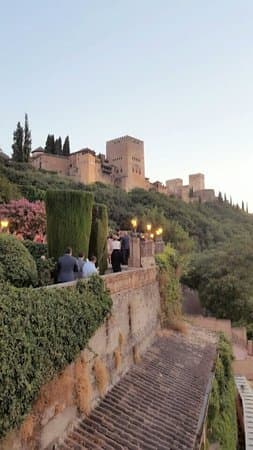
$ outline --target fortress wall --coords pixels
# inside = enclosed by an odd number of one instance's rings
[[[70,429],[72,424],[80,415],[80,407],[84,414],[89,408],[93,408],[108,389],[114,385],[133,364],[138,364],[142,354],[151,344],[160,325],[159,319],[160,313],[160,299],[156,268],[152,267],[144,269],[136,269],[104,276],[106,286],[110,290],[113,302],[112,310],[110,315],[96,332],[75,362],[66,367],[64,371],[43,387],[31,413],[27,417],[21,428],[17,431],[10,433],[4,443],[0,444],[1,450],[16,450],[53,449],[53,445],[56,439]],[[58,285],[59,288],[66,288],[74,283],[65,283],[65,285]]]

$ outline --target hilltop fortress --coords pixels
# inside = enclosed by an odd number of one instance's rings
[[[213,189],[205,189],[204,174],[195,174],[189,175],[189,185],[183,185],[183,180],[179,178],[166,181],[166,186],[158,181],[152,183],[145,176],[144,145],[143,141],[130,136],[123,136],[106,142],[106,155],[102,154],[97,154],[89,148],[85,148],[65,156],[47,153],[40,147],[32,152],[31,158],[31,162],[34,167],[38,169],[44,169],[48,171],[53,171],[65,176],[68,176],[81,183],[88,184],[99,182],[119,187],[128,192],[135,188],[142,188],[146,190],[154,190],[167,195],[179,198],[186,202],[190,202],[199,201],[203,202],[215,200],[215,194]]]

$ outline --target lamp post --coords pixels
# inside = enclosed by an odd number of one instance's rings
[[[135,233],[136,233],[137,225],[138,222],[136,218],[134,218],[131,220],[131,224]]]
[[[1,219],[0,223],[1,225],[1,231],[6,230],[8,230],[9,222],[9,220],[7,219]]]

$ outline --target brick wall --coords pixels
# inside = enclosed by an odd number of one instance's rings
[[[53,449],[53,442],[67,431],[73,422],[80,414],[78,408],[80,404],[78,397],[82,386],[84,396],[82,400],[85,405],[89,396],[91,409],[95,406],[101,397],[101,387],[99,380],[96,376],[96,362],[99,361],[101,372],[104,378],[104,392],[111,388],[133,364],[137,363],[142,354],[152,342],[159,327],[160,303],[159,288],[155,266],[145,269],[135,269],[120,273],[111,274],[104,277],[106,285],[111,292],[113,303],[112,311],[110,316],[89,341],[88,345],[81,353],[79,358],[71,364],[57,377],[42,388],[39,397],[35,403],[32,412],[27,418],[19,431],[11,433],[4,443],[0,444],[1,450]],[[89,379],[89,383],[84,384],[85,377]]]

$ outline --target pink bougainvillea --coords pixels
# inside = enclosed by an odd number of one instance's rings
[[[6,204],[0,204],[0,219],[8,219],[10,232],[21,236],[25,239],[29,239],[33,240],[36,235],[44,236],[46,232],[46,218],[45,205],[43,201],[30,202],[25,198],[18,200],[13,200]]]

